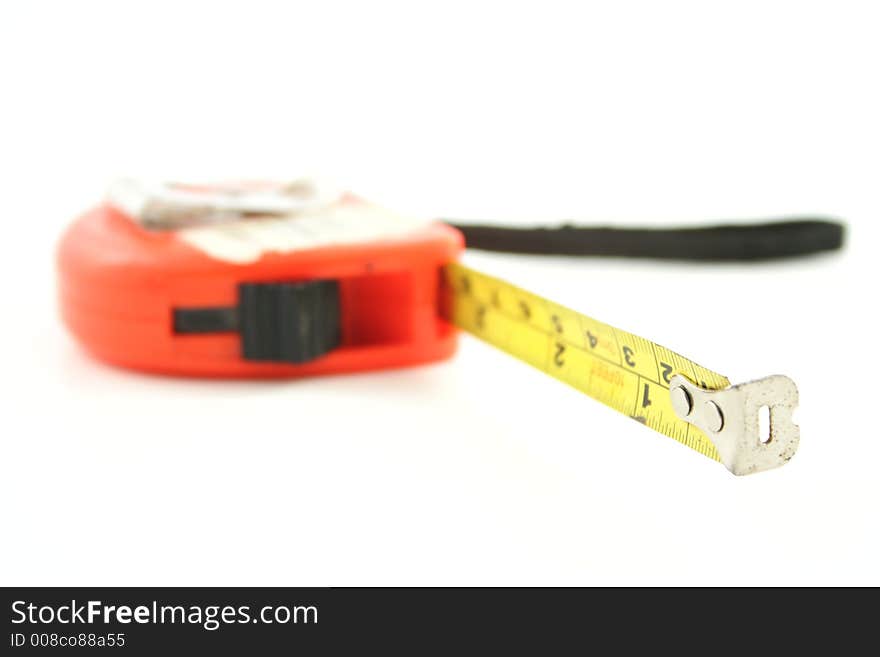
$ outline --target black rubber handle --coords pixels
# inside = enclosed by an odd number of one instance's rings
[[[719,225],[706,227],[660,228],[628,228],[563,226],[526,228],[447,222],[464,232],[467,248],[525,254],[592,256],[609,256],[697,261],[754,261],[787,258],[841,249],[844,237],[844,225],[840,222],[821,219],[799,219],[760,223]]]

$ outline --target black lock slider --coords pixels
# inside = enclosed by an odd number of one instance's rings
[[[341,337],[340,320],[339,285],[334,279],[302,282],[258,283],[241,283],[238,287],[238,307],[176,308],[173,312],[174,332],[180,334],[216,333],[237,331],[241,334],[242,356],[245,360],[253,361],[287,363],[303,363],[311,361],[339,346]]]

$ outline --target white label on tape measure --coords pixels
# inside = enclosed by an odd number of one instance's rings
[[[358,201],[344,201],[287,217],[250,218],[225,223],[180,229],[176,232],[178,238],[216,259],[241,264],[257,261],[263,254],[270,252],[285,253],[316,248],[361,243],[380,240],[401,238],[427,225],[427,221],[397,215],[382,208]]]

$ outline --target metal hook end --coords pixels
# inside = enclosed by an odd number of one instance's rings
[[[671,378],[670,393],[672,405],[678,417],[702,430],[715,446],[724,465],[736,475],[745,475],[781,466],[790,460],[796,451],[799,443],[799,427],[792,422],[792,414],[798,403],[798,391],[793,381],[785,376],[777,375],[719,390],[704,390],[680,374]],[[770,420],[769,437],[762,441],[760,430],[759,412],[762,407],[768,407]]]

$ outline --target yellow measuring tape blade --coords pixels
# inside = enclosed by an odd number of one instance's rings
[[[670,402],[669,383],[674,374],[681,374],[703,388],[712,390],[729,387],[728,379],[646,339],[615,328],[517,287],[454,262],[444,268],[444,312],[455,325],[620,412],[716,460],[720,460],[715,446],[699,429],[677,417]]]

